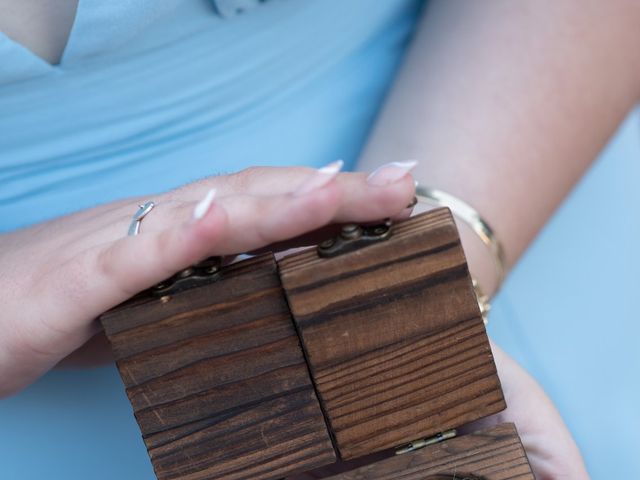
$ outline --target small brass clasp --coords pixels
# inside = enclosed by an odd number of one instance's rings
[[[387,219],[382,223],[371,225],[364,225],[348,224],[343,226],[340,234],[333,238],[327,239],[318,245],[317,249],[319,257],[332,257],[356,250],[370,244],[385,240],[391,236],[391,220]]]
[[[397,455],[408,453],[426,447],[426,446],[438,443],[455,437],[457,433],[455,429],[451,429],[438,434],[432,437],[421,439],[416,440],[404,446],[397,449],[395,453]]]
[[[221,257],[210,257],[196,264],[177,273],[168,279],[152,287],[149,291],[155,296],[164,298],[175,293],[209,283],[217,279],[222,262]]]

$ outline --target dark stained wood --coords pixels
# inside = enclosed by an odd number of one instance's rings
[[[448,209],[438,209],[394,225],[391,238],[333,258],[320,258],[314,249],[293,254],[279,262],[281,277],[323,407],[342,458],[349,459],[432,435],[503,410],[505,405],[490,348],[455,225]]]
[[[502,424],[426,447],[417,451],[396,456],[361,467],[355,470],[330,477],[328,480],[450,480],[478,479],[493,480],[535,480],[523,446],[513,424]]]
[[[285,299],[273,255],[268,254],[224,267],[218,282],[178,293],[166,301],[151,297],[135,299],[105,314],[101,318],[157,476],[161,479],[199,480],[203,479],[276,479],[295,471],[303,471],[335,461],[335,455]]]

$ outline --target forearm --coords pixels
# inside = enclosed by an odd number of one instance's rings
[[[364,152],[358,167],[369,170],[389,160],[418,159],[420,163],[413,175],[421,183],[447,191],[469,202],[489,221],[506,247],[508,265],[512,265],[601,149],[640,95],[640,3],[630,0],[611,1],[515,2],[503,1],[471,2],[435,0],[429,4],[407,58]],[[468,241],[466,247],[473,272],[482,278],[495,278],[491,264],[477,244]]]

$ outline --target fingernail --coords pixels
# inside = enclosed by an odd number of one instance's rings
[[[399,180],[409,173],[419,162],[412,160],[411,161],[397,162],[393,162],[380,166],[367,177],[367,183],[376,186],[386,186]]]
[[[193,219],[198,220],[204,217],[210,209],[216,194],[216,190],[212,188],[208,191],[206,195],[195,207],[193,211]]]
[[[343,160],[338,160],[319,169],[311,175],[311,177],[304,181],[293,194],[295,196],[300,196],[321,188],[335,178],[342,168],[344,164]]]

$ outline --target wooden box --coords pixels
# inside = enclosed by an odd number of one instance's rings
[[[335,455],[281,287],[275,262],[271,253],[226,267],[210,277],[211,282],[173,295],[150,295],[130,302],[102,316],[102,321],[158,479],[270,479],[333,462]]]
[[[413,480],[497,480],[534,479],[526,454],[513,424],[502,424],[469,434],[432,444],[407,454],[396,455],[329,478],[329,480],[389,480],[394,479]]]
[[[405,479],[452,478],[466,464],[465,474],[490,479],[533,478],[514,426],[502,425],[484,432],[449,439],[452,429],[500,411],[505,407],[499,380],[455,225],[448,209],[439,209],[393,225],[345,226],[339,236],[313,248],[286,257],[277,264],[270,253],[218,269],[208,264],[180,273],[165,284],[142,294],[101,317],[158,479],[276,479],[332,463],[394,448],[406,453],[338,475],[336,479],[386,479],[401,475]]]

